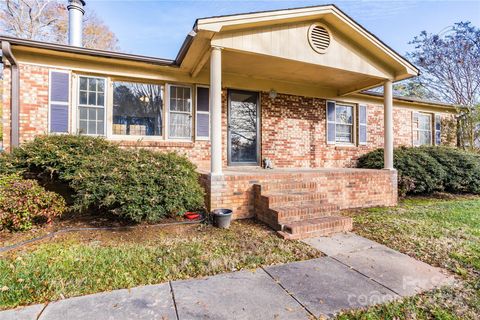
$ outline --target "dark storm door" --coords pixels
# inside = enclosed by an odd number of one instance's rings
[[[228,161],[229,165],[258,165],[259,161],[259,101],[259,96],[257,92],[242,91],[236,90],[228,90]]]

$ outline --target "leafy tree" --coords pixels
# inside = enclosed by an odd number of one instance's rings
[[[68,12],[66,8],[65,1],[51,0],[7,0],[0,3],[0,32],[6,34],[21,38],[66,44],[67,42],[68,20]],[[83,45],[88,48],[108,50],[118,50],[118,40],[114,33],[87,6],[83,29]]]
[[[448,28],[439,34],[431,34],[424,31],[411,42],[416,48],[407,55],[420,69],[421,75],[417,80],[427,92],[437,99],[457,105],[460,111],[458,139],[459,145],[463,147],[470,147],[475,145],[476,130],[479,117],[478,105],[480,104],[480,29],[474,26],[469,22],[459,22]]]
[[[418,77],[413,79],[409,79],[395,83],[393,87],[394,94],[399,96],[416,98],[428,100],[436,100],[436,97],[432,93],[425,89],[425,87],[418,81]]]

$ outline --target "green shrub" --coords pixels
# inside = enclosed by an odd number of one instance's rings
[[[202,208],[203,202],[203,191],[198,181],[198,175],[193,164],[184,157],[171,153],[157,153],[145,150],[123,150],[119,149],[106,152],[101,160],[94,157],[87,161],[72,179],[71,186],[76,192],[75,203],[77,209],[84,209],[92,206],[107,209],[117,215],[136,221],[144,220],[153,222],[169,215],[181,214],[186,210]]]
[[[46,176],[66,182],[70,181],[86,159],[92,156],[101,159],[103,153],[110,150],[116,150],[118,147],[102,138],[77,135],[45,135],[38,136],[32,141],[24,144],[19,148],[14,149],[12,160],[14,166],[18,168],[27,170],[30,173],[40,174]]]
[[[0,175],[0,229],[7,229],[15,231],[27,230],[31,228],[34,222],[49,222],[53,217],[61,215],[66,209],[64,198],[52,192],[47,191],[34,180],[25,180],[17,174]]]
[[[73,135],[39,136],[33,141],[14,150],[12,162],[16,168],[25,170],[27,174],[35,174],[42,177],[46,176],[55,181],[68,185],[73,192],[74,208],[81,210],[89,208],[107,210],[122,217],[137,221],[157,221],[163,217],[178,214],[186,210],[202,208],[203,202],[203,191],[198,181],[198,175],[193,164],[185,158],[172,153],[159,153],[143,150],[126,150],[101,138]]]
[[[446,191],[454,193],[469,193],[480,194],[480,154],[469,152],[458,149],[448,148],[429,147],[424,149],[441,164],[446,172],[448,173],[444,181],[444,187]]]
[[[428,194],[439,191],[445,191],[453,193],[480,193],[480,157],[475,154],[462,151],[457,149],[445,147],[415,147],[413,148],[402,147],[394,149],[394,166],[398,171],[398,187],[400,195],[413,194]],[[380,169],[384,167],[383,153],[383,149],[377,149],[359,158],[358,167],[363,168]]]
[[[0,175],[3,174],[9,174],[21,171],[22,170],[17,169],[15,166],[12,162],[12,158],[11,154],[2,152],[0,154]]]

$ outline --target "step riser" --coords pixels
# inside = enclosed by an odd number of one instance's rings
[[[292,240],[298,240],[316,237],[329,236],[333,234],[338,233],[347,232],[352,230],[352,228],[344,227],[346,228],[339,227],[335,227],[337,228],[328,228],[320,230],[313,232],[305,233],[301,233],[291,234],[286,232],[278,231],[277,232],[282,238]]]
[[[352,222],[350,218],[345,218],[338,221],[321,223],[309,225],[297,227],[293,227],[285,226],[283,231],[292,234],[305,234],[319,232],[326,230],[337,229],[341,230],[352,229]]]
[[[261,195],[260,201],[265,203],[269,207],[277,206],[287,204],[301,204],[302,202],[315,201],[319,200],[320,201],[327,202],[326,194],[312,192],[305,194],[299,194],[277,195]]]
[[[299,181],[301,182],[289,182],[278,184],[267,184],[259,186],[261,188],[261,192],[263,193],[267,192],[280,191],[307,191],[305,190],[313,191],[317,190],[318,183],[314,182],[305,182]]]
[[[319,211],[321,212],[310,213],[296,214],[284,215],[280,216],[277,212],[277,219],[279,224],[286,224],[290,222],[302,221],[305,220],[321,218],[325,217],[329,217],[332,213],[332,211]]]

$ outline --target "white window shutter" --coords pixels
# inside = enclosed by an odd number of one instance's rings
[[[359,124],[358,129],[359,145],[367,145],[367,124],[368,122],[367,117],[368,115],[367,110],[367,106],[365,105],[359,105]]]
[[[336,136],[336,111],[335,113],[336,103],[333,101],[327,101],[326,108],[326,129],[327,133],[326,136],[327,140],[327,144],[335,144]]]

